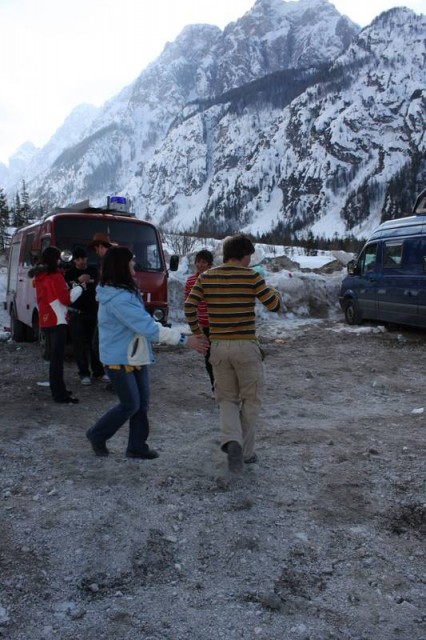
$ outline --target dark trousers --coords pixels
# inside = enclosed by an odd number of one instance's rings
[[[209,376],[211,384],[212,390],[214,390],[214,377],[213,370],[212,366],[210,362],[210,345],[205,356],[205,367]],[[208,339],[209,337],[209,327],[201,326],[202,330],[207,337]]]
[[[148,410],[149,406],[149,380],[148,367],[145,366],[127,373],[124,368],[111,369],[107,366],[105,368],[120,402],[104,414],[88,431],[89,438],[99,444],[103,444],[114,435],[125,422],[129,419],[129,433],[127,450],[136,453],[146,454],[150,450],[146,442],[149,432]]]
[[[79,377],[90,377],[91,373],[96,377],[101,377],[104,373],[103,366],[99,360],[98,353],[93,347],[93,340],[97,323],[96,317],[70,310],[69,315],[69,325],[70,335],[73,343],[74,355],[77,362]]]
[[[50,357],[49,364],[49,382],[52,395],[55,400],[62,400],[68,397],[69,393],[66,388],[64,380],[64,359],[67,336],[67,325],[60,324],[56,326],[42,329],[49,344]]]

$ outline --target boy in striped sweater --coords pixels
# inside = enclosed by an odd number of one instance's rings
[[[230,472],[240,472],[244,463],[256,463],[255,442],[256,427],[261,406],[264,378],[262,356],[256,335],[255,318],[255,304],[258,299],[269,311],[278,312],[282,305],[279,293],[267,285],[260,274],[249,268],[251,257],[255,250],[253,243],[246,235],[238,234],[225,240],[223,247],[223,264],[200,274],[185,303],[185,315],[193,333],[201,333],[196,312],[202,302],[207,304],[211,345],[210,361],[214,371],[216,398],[220,408],[221,449],[227,453]]]
[[[186,279],[184,295],[185,300],[189,295],[200,274],[203,273],[212,267],[214,258],[212,253],[208,249],[203,249],[196,254],[194,262],[196,270],[197,271]],[[202,301],[198,306],[197,313],[198,326],[205,335],[209,338],[209,321],[206,303]],[[210,380],[212,393],[214,398],[214,379],[213,370],[210,361],[210,347],[205,356],[205,366]]]

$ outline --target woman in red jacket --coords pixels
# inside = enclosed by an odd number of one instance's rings
[[[65,386],[63,366],[67,333],[67,318],[68,306],[81,295],[84,285],[79,284],[70,291],[60,268],[60,251],[57,247],[49,246],[43,251],[40,264],[29,272],[30,277],[34,277],[33,284],[35,288],[39,313],[39,326],[46,336],[50,347],[49,383],[54,401],[58,403],[74,404],[79,402]]]

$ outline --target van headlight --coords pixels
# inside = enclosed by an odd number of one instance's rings
[[[161,322],[163,322],[165,319],[165,313],[163,309],[158,309],[158,308],[153,310],[152,315],[156,321]]]

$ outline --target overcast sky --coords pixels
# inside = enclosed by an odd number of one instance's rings
[[[0,0],[0,162],[7,164],[8,159],[21,144],[30,140],[37,146],[43,146],[63,122],[75,106],[86,102],[100,106],[136,78],[144,68],[160,54],[167,41],[173,41],[185,25],[197,23],[215,24],[221,28],[240,17],[255,4],[255,0],[69,0]],[[339,11],[361,26],[366,26],[381,12],[394,6],[408,6],[417,13],[426,13],[426,0],[335,0],[333,3]]]

